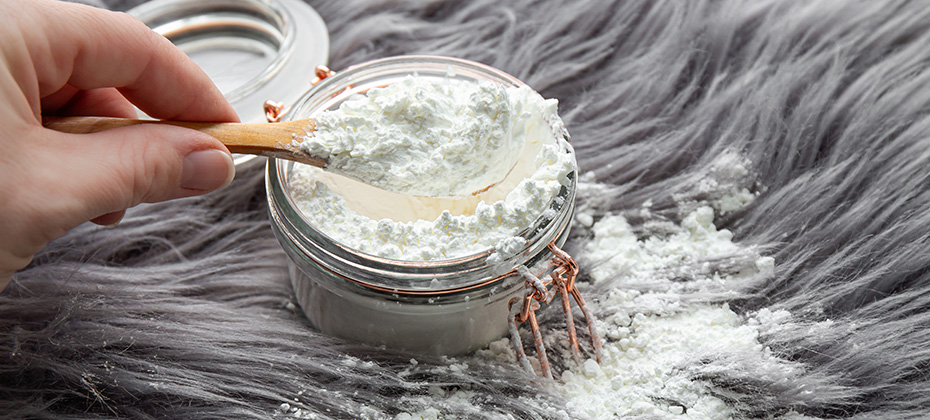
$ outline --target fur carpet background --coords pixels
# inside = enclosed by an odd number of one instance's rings
[[[560,102],[560,111],[572,135],[586,187],[579,190],[579,206],[596,221],[611,213],[625,216],[638,237],[656,236],[700,206],[713,206],[717,229],[729,229],[744,252],[687,264],[726,274],[761,256],[774,257],[774,270],[727,277],[717,288],[664,290],[684,306],[727,303],[746,323],[763,311],[791,314],[774,328],[759,327],[758,340],[774,357],[762,360],[747,351],[709,353],[682,362],[680,370],[744,418],[927,418],[930,414],[930,150],[930,10],[924,2],[872,1],[507,1],[415,2],[335,0],[309,2],[326,20],[331,36],[331,67],[337,70],[369,59],[402,54],[442,54],[476,60],[504,70]],[[0,295],[0,418],[388,418],[433,407],[445,418],[584,418],[584,413],[567,408],[565,395],[509,363],[473,356],[450,359],[404,354],[340,341],[315,332],[295,305],[283,254],[268,225],[261,162],[240,169],[232,186],[204,197],[136,207],[115,230],[85,224],[51,244]],[[650,294],[661,281],[682,282],[672,272],[656,283],[623,283],[619,272],[615,281],[596,281],[583,292],[595,304],[620,286]],[[567,247],[580,261],[583,275],[601,263],[588,246],[593,231],[579,222]],[[736,208],[713,205],[734,191],[748,192],[752,198]],[[720,170],[724,156],[737,156],[747,171]],[[560,330],[558,310],[544,315],[543,331]],[[447,390],[468,389],[469,399],[445,398]],[[103,6],[124,10],[138,3],[109,0]]]

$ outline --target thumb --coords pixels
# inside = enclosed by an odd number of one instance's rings
[[[125,209],[144,202],[156,202],[202,194],[226,186],[232,181],[235,172],[233,160],[227,149],[218,140],[204,133],[180,127],[145,124],[114,129],[92,134],[67,134],[50,131],[49,152],[52,161],[57,163],[58,181],[54,188],[58,190],[52,197],[64,197],[63,205],[76,207],[61,210],[71,212],[75,220],[74,226],[86,220],[95,219],[100,222],[115,223]],[[113,213],[119,215],[113,221]]]

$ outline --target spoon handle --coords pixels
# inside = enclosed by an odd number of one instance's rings
[[[310,119],[271,123],[229,123],[147,120],[100,117],[63,117],[43,119],[44,127],[60,132],[78,134],[94,133],[110,129],[141,124],[154,124],[179,126],[203,132],[216,138],[221,142],[233,153],[253,154],[292,160],[323,168],[328,164],[326,159],[308,154],[300,149],[294,141],[294,134],[303,136],[314,129],[314,122]]]

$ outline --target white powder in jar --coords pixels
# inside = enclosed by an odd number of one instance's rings
[[[362,252],[386,258],[415,261],[450,259],[497,248],[513,251],[521,233],[547,210],[552,200],[569,181],[568,176],[576,167],[573,149],[559,134],[562,123],[557,114],[557,100],[545,99],[527,86],[504,88],[489,82],[475,82],[444,78],[409,77],[384,88],[374,88],[319,116],[315,144],[325,144],[333,153],[333,165],[358,171],[365,165],[399,172],[434,168],[427,189],[447,189],[481,177],[474,175],[514,167],[501,182],[484,193],[463,199],[417,197],[390,193],[304,165],[294,165],[287,184],[295,204],[311,224],[335,241]],[[448,138],[454,132],[465,132],[453,147],[417,148],[414,137],[422,134],[429,139]],[[354,133],[353,145],[347,143],[349,136],[337,138],[324,134],[333,130]],[[400,147],[410,154],[404,158],[382,151]],[[502,132],[512,137],[495,142],[488,139]],[[490,127],[503,121],[505,126]]]

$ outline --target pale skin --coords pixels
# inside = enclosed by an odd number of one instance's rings
[[[43,117],[72,115],[136,117],[134,105],[152,117],[163,119],[230,122],[239,121],[236,113],[204,73],[166,39],[150,31],[142,23],[129,16],[85,6],[48,0],[0,0],[0,112],[0,138],[3,146],[0,161],[0,291],[8,285],[16,271],[28,266],[34,255],[48,243],[88,220],[109,227],[121,221],[126,209],[145,202],[156,202],[202,194],[225,186],[233,179],[234,167],[229,151],[216,139],[200,132],[177,127],[147,125],[115,129],[95,134],[63,134],[42,127]]]

